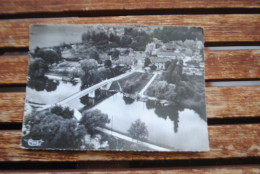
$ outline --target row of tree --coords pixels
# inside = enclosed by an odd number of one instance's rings
[[[110,32],[109,36],[106,32],[102,31],[97,32],[93,31],[90,31],[82,34],[82,42],[85,43],[90,43],[94,45],[98,48],[102,49],[102,47],[106,47],[108,46],[111,48],[115,48],[119,47],[124,48],[131,48],[136,51],[144,51],[146,47],[146,44],[150,42],[152,38],[144,31],[140,31],[136,29],[130,28],[125,28],[124,30],[124,34],[123,36],[119,36]]]
[[[187,75],[182,73],[183,69],[183,60],[176,61],[178,60],[172,60],[168,67],[166,71],[162,73],[161,79],[159,81],[155,81],[147,90],[147,95],[161,99],[165,99],[179,106],[189,108],[195,110],[200,116],[204,120],[206,120],[205,103],[204,84],[204,80],[203,76]]]
[[[92,138],[99,134],[95,127],[105,127],[106,124],[110,122],[108,115],[104,114],[99,110],[84,111],[80,120],[74,119],[74,111],[67,107],[56,106],[47,111],[43,111],[36,113],[32,113],[31,112],[32,116],[26,116],[25,126],[29,127],[29,133],[23,137],[26,146],[26,140],[30,139],[43,141],[41,148],[50,148],[73,149],[79,149],[83,147],[89,149],[94,149],[92,142],[85,142],[84,137],[89,134]]]
[[[155,29],[153,32],[146,32],[145,29],[141,30],[133,28],[134,27],[124,28],[124,33],[123,35],[119,35],[112,33],[108,34],[107,32],[103,31],[97,31],[99,32],[91,31],[82,34],[82,40],[84,44],[84,42],[91,43],[99,48],[105,47],[109,46],[111,48],[115,48],[119,47],[124,48],[131,48],[136,51],[144,51],[146,47],[147,44],[152,41],[153,37],[163,41],[165,43],[172,41],[177,41],[178,40],[182,41],[189,40],[198,40],[203,41],[203,33],[200,28],[192,27],[189,28],[185,27],[179,27],[163,26],[165,27]]]

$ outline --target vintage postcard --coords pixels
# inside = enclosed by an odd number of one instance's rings
[[[22,134],[21,147],[25,149],[60,150],[102,150],[135,151],[209,151],[208,131],[206,113],[204,67],[204,36],[203,29],[199,27],[169,26],[142,26],[120,25],[32,25],[30,29],[30,41],[28,79],[26,90],[26,98]]]

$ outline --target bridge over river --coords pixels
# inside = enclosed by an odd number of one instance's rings
[[[89,95],[89,97],[94,98],[95,96],[95,92],[97,89],[108,90],[113,82],[124,78],[134,73],[136,71],[130,71],[128,72],[115,77],[101,81],[101,82],[90,87],[72,95],[62,100],[55,104],[58,105],[65,105],[69,102],[75,99],[80,98],[86,95]],[[49,108],[53,105],[45,105],[45,106],[38,109],[37,111],[41,111]]]

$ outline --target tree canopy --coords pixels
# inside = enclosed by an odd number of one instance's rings
[[[27,136],[35,140],[42,140],[43,142],[42,147],[49,148],[54,148],[75,149],[79,149],[82,144],[82,139],[86,133],[87,132],[84,126],[78,125],[76,121],[71,119],[66,119],[62,117],[52,113],[45,111],[46,112],[41,112],[37,114],[35,114],[35,116],[32,121],[30,132]]]
[[[128,132],[129,136],[135,139],[140,140],[147,140],[148,136],[149,135],[148,130],[144,122],[143,122],[139,119],[136,120],[136,121],[132,123],[130,129],[129,127]]]
[[[98,127],[106,127],[104,126],[108,123],[110,123],[110,119],[109,119],[107,114],[102,113],[100,110],[96,109],[94,110],[89,110],[85,111],[82,113],[82,117],[79,123],[82,125],[86,126],[85,127],[91,135],[91,136],[95,135],[97,126]]]

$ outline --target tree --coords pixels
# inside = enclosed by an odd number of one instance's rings
[[[35,58],[37,59],[33,59],[32,62],[29,63],[29,67],[28,74],[30,78],[39,78],[44,77],[45,74],[48,70],[48,66],[44,60],[40,58]]]
[[[98,63],[100,60],[100,58],[98,53],[96,52],[98,51],[92,51],[94,50],[90,51],[89,56],[90,59],[93,59],[97,61]]]
[[[118,45],[120,42],[120,37],[112,33],[111,33],[109,37],[109,41],[112,42],[116,43]]]
[[[151,60],[149,58],[145,58],[144,67],[150,66],[148,65],[151,64]]]
[[[107,59],[106,61],[105,59],[104,65],[106,68],[110,68],[112,65],[112,64],[111,60]]]
[[[123,35],[122,39],[121,37],[121,41],[120,44],[121,42],[120,46],[124,48],[126,47],[130,47],[129,46],[132,42],[132,41],[131,37],[127,35]]]
[[[48,111],[42,111],[42,112],[35,114],[35,116],[31,122],[31,124],[30,133],[23,139],[27,139],[31,138],[35,140],[41,140],[43,141],[42,148],[52,148],[73,149],[79,149],[83,142],[82,140],[87,132],[84,126],[82,126],[78,125],[76,120],[68,119],[66,119],[62,117],[52,113]]]
[[[177,59],[175,59],[171,61],[171,63],[164,74],[163,75],[164,81],[165,79],[168,83],[172,83],[172,74],[176,67],[177,63]]]
[[[161,29],[155,29],[153,35],[160,40],[161,40],[165,43],[175,40],[179,40],[184,41],[187,39],[187,31],[188,31],[187,27],[177,27],[165,26]]]
[[[86,42],[89,41],[94,33],[95,32],[85,32],[87,33],[83,33],[81,38],[82,40],[82,42]]]
[[[100,110],[96,109],[94,110],[89,110],[85,111],[82,113],[82,117],[79,123],[82,125],[84,125],[88,132],[93,136],[95,135],[97,131],[96,130],[97,127],[106,127],[104,126],[108,123],[110,123],[110,119],[109,119],[107,114],[102,113]]]
[[[82,42],[89,42],[95,44],[96,46],[97,47],[101,49],[106,45],[108,44],[109,38],[105,32],[97,32],[97,33],[94,31],[90,32],[84,33],[82,35]]]
[[[129,136],[133,138],[133,139],[142,140],[142,141],[147,140],[148,136],[149,135],[148,130],[144,122],[143,122],[139,119],[136,120],[136,121],[131,124],[131,126],[128,131]]]
[[[81,68],[84,72],[88,72],[89,70],[96,69],[98,65],[96,60],[92,59],[87,59],[80,61]]]
[[[180,60],[179,61],[177,65],[172,73],[171,79],[171,83],[175,83],[173,84],[179,83],[182,79],[183,64],[183,60],[182,59]]]
[[[38,91],[41,91],[46,90],[48,92],[56,90],[58,85],[59,85],[59,81],[51,80],[44,76],[42,77],[31,77],[28,79],[27,86]]]
[[[147,89],[147,93],[149,96],[156,97],[161,99],[164,98],[164,92],[165,94],[168,90],[168,83],[165,81],[160,81],[156,83],[154,83]]]
[[[88,105],[89,103],[89,99],[88,94],[80,98],[80,102],[84,105]]]
[[[80,61],[81,69],[82,69],[80,77],[82,83],[81,86],[81,90],[86,88],[90,86],[95,83],[100,81],[100,77],[98,75],[97,65],[98,65],[96,60],[92,59],[88,59]]]
[[[151,68],[152,71],[155,71],[157,67],[153,64],[150,68]]]
[[[113,60],[118,60],[120,53],[120,51],[116,49],[115,50],[108,53],[109,56],[110,54]]]
[[[70,119],[73,118],[74,113],[73,109],[72,111],[69,107],[64,107],[56,105],[57,106],[52,107],[51,109],[51,113],[55,114],[62,117],[66,119]]]
[[[123,91],[124,93],[133,94],[135,92],[137,83],[139,83],[137,81],[135,82],[127,80],[123,87]]]
[[[171,64],[171,61],[166,61],[165,64],[165,69],[166,71]]]
[[[58,63],[61,59],[61,53],[58,53],[54,50],[47,50],[39,49],[38,46],[35,50],[34,58],[35,57],[41,58],[48,63],[52,64],[54,63]]]

